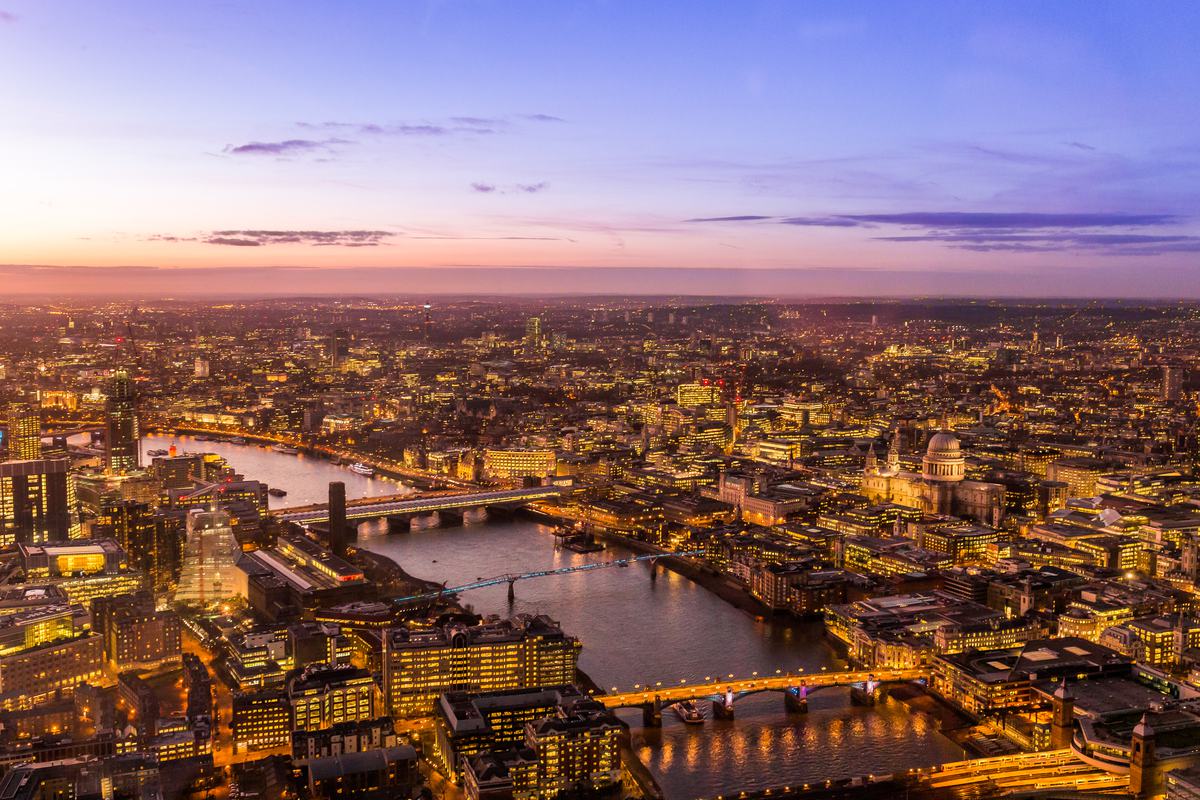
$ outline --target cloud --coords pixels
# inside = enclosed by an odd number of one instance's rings
[[[1068,141],[1063,143],[1066,146],[1085,151],[1096,151],[1097,148],[1084,142],[1076,141]]]
[[[274,142],[264,142],[254,141],[241,145],[225,147],[225,152],[235,155],[294,155],[317,151],[324,151],[335,145],[353,143],[343,139],[332,138],[319,141],[306,139],[291,139]]]
[[[278,244],[301,244],[313,246],[375,247],[394,235],[391,231],[374,230],[247,230],[219,230],[196,236],[185,236],[158,234],[147,237],[150,241],[177,242],[193,242],[198,241],[208,244],[239,247],[254,247]]]
[[[566,122],[564,118],[552,115],[539,113],[522,115],[521,115],[523,119],[538,122]]]
[[[392,123],[329,121],[319,123],[303,122],[296,123],[298,127],[309,130],[332,130],[347,131],[362,135],[408,137],[439,137],[457,134],[489,134],[496,133],[498,128],[507,124],[504,120],[479,117],[453,117],[444,122],[414,122]]]
[[[495,184],[483,182],[474,182],[469,185],[473,191],[480,193],[487,193],[504,194],[517,193],[534,194],[546,190],[549,186],[548,182],[541,182],[525,184],[521,183],[514,184],[504,187],[499,186]]]
[[[686,222],[762,222],[805,227],[854,228],[884,229],[897,228],[904,232],[874,236],[872,240],[896,243],[938,243],[951,248],[980,252],[1036,252],[1081,251],[1099,254],[1148,256],[1166,253],[1200,252],[1200,236],[1139,232],[1178,224],[1183,221],[1178,215],[1157,213],[1081,212],[1052,213],[1032,212],[992,212],[920,211],[916,212],[787,217],[759,215],[742,215],[691,219]]]
[[[1177,222],[1177,216],[1162,214],[1078,213],[992,212],[908,212],[895,214],[859,214],[834,216],[834,220],[851,220],[855,222],[941,228],[999,229],[1124,227],[1156,226]]]
[[[734,216],[712,217],[694,218],[686,220],[684,222],[695,223],[728,222],[762,221],[774,219],[773,217],[761,215],[736,215]]]
[[[781,224],[805,227],[860,227],[864,223],[845,217],[789,217],[776,220]]]
[[[18,17],[11,13],[0,9],[0,23],[15,23],[18,21]]]

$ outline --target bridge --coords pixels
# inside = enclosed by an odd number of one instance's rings
[[[929,670],[913,668],[814,672],[810,674],[791,673],[737,678],[709,678],[702,682],[689,684],[685,682],[675,685],[635,686],[635,690],[595,696],[608,709],[642,708],[645,726],[661,725],[661,711],[663,706],[686,700],[712,700],[714,716],[732,719],[734,702],[737,697],[767,691],[782,691],[788,710],[807,711],[807,695],[815,690],[837,686],[849,686],[852,690],[852,700],[867,705],[874,705],[877,688],[884,683],[926,680]]]
[[[361,498],[347,503],[347,521],[358,522],[385,517],[402,518],[406,516],[448,511],[461,511],[481,507],[512,508],[536,501],[559,496],[566,490],[556,486],[538,486],[518,489],[469,492],[450,492],[415,495],[394,495],[372,498]],[[280,520],[301,525],[309,525],[329,522],[328,503],[281,509],[274,512]]]
[[[507,583],[510,603],[516,598],[514,586],[517,581],[545,577],[549,577],[616,567],[626,567],[633,563],[649,561],[653,567],[657,560],[669,556],[700,556],[704,551],[689,551],[687,552],[671,552],[643,555],[609,561],[589,563],[567,567],[516,574],[507,574],[479,580],[466,584],[403,597],[393,598],[394,602],[402,604],[433,601],[442,597],[468,591]]]

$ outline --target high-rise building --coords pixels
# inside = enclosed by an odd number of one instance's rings
[[[26,580],[56,586],[64,592],[70,601],[90,609],[93,600],[102,597],[110,597],[128,594],[143,589],[147,578],[142,572],[129,568],[127,555],[116,542],[110,539],[74,539],[66,542],[39,544],[19,544],[18,554]]]
[[[1173,403],[1178,401],[1182,395],[1183,375],[1183,369],[1176,365],[1167,364],[1162,366],[1162,370],[1160,390],[1160,400],[1165,403]]]
[[[346,554],[347,525],[346,512],[346,490],[344,482],[336,481],[329,483],[328,490],[329,522],[328,542],[330,551],[335,555],[344,558]]]
[[[457,690],[474,692],[559,686],[573,682],[581,644],[578,639],[565,635],[557,623],[544,616],[521,615],[509,620],[475,626],[453,625],[427,630],[392,629],[383,638],[383,685],[387,710],[393,716],[405,717],[422,716],[432,713],[436,699],[444,692]]]
[[[194,377],[200,379],[205,379],[210,377],[210,363],[208,359],[201,356],[197,356],[194,361]]]
[[[179,583],[175,596],[176,601],[204,607],[244,593],[245,574],[235,566],[242,551],[233,532],[229,513],[220,510],[212,511],[193,509],[187,516],[187,533]]]
[[[69,470],[69,461],[65,459],[35,459],[0,462],[0,546],[7,546],[17,543],[40,543],[65,540],[80,535],[75,485]]]
[[[29,403],[20,402],[11,404],[8,411],[8,451],[10,460],[33,460],[42,458],[40,430],[40,416],[37,407]]]
[[[105,467],[109,473],[124,474],[135,471],[140,467],[139,443],[140,436],[136,405],[136,392],[132,378],[125,369],[116,370],[109,385],[105,408],[106,436]]]
[[[181,538],[179,534],[179,515],[160,514],[148,503],[107,497],[103,502],[92,528],[92,536],[111,538],[118,542],[127,555],[132,566],[144,572],[149,577],[150,585],[157,593],[165,593],[177,582],[180,565]]]
[[[541,350],[543,342],[543,337],[541,319],[537,316],[528,318],[526,325],[524,341],[524,345],[527,355],[533,355],[537,353]]]

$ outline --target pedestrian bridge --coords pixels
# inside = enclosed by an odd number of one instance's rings
[[[636,687],[633,691],[619,692],[595,697],[609,709],[637,707],[675,703],[684,700],[694,700],[734,695],[739,696],[767,691],[794,691],[802,689],[807,691],[834,686],[864,686],[874,688],[877,684],[928,679],[928,669],[874,669],[876,670],[826,671],[810,673],[794,673],[708,680],[696,683],[683,683],[672,686],[659,683],[653,686]]]
[[[413,494],[357,499],[347,503],[347,520],[356,522],[384,517],[423,514],[439,511],[452,511],[491,506],[512,507],[560,496],[566,490],[556,486],[538,486],[517,489],[470,492],[450,492]],[[328,503],[280,509],[273,512],[282,521],[305,525],[329,522]]]

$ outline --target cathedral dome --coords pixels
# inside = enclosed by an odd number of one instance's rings
[[[936,452],[951,452],[958,453],[961,449],[960,439],[951,432],[947,431],[939,431],[930,438],[927,448],[927,453],[932,455]]]
[[[930,438],[923,461],[923,476],[926,480],[939,482],[960,481],[965,478],[965,460],[958,437],[948,431],[939,431]]]

